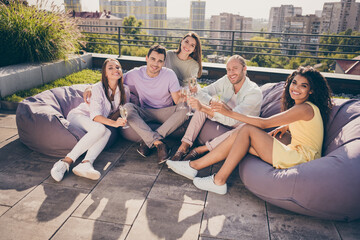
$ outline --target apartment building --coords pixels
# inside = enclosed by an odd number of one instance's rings
[[[320,28],[321,18],[315,15],[308,15],[304,16],[300,15],[285,18],[284,31],[285,35],[282,36],[282,43],[283,41],[282,47],[292,50],[284,50],[283,53],[295,55],[298,53],[297,50],[318,50],[319,36],[308,36],[308,34],[318,35],[320,32]],[[315,54],[313,51],[309,53]],[[287,32],[290,35],[286,35]]]
[[[283,32],[285,27],[285,19],[288,17],[292,17],[298,15],[302,15],[302,8],[300,7],[295,7],[292,5],[282,5],[279,7],[272,7],[270,10],[269,23],[268,28],[268,32]]]
[[[198,35],[202,37],[204,36],[204,32],[202,31],[195,31],[201,29],[205,29],[205,11],[206,3],[207,2],[198,0],[199,1],[191,1],[190,10],[190,14],[189,29],[193,30],[193,31],[197,32]]]
[[[247,18],[236,14],[226,13],[222,13],[219,15],[215,15],[211,16],[210,21],[210,30],[221,30],[221,32],[210,32],[210,38],[217,40],[211,40],[211,43],[214,44],[221,45],[225,47],[227,46],[231,46],[232,42],[231,43],[232,35],[232,30],[239,31],[252,31],[252,18]],[[251,34],[238,32],[234,34],[234,40],[247,39],[251,39]],[[218,48],[220,49],[220,45]]]
[[[76,21],[82,31],[87,32],[93,33],[116,34],[118,31],[118,27],[122,26],[122,19],[114,16],[110,14],[111,13],[105,11],[101,12],[76,12],[74,11],[69,13],[70,17],[74,17]],[[81,26],[82,25],[87,25],[85,26]]]
[[[82,10],[80,0],[64,0],[65,10],[65,12],[73,11],[77,12],[81,12]]]
[[[100,11],[110,11],[112,15],[122,19],[131,15],[134,15],[138,20],[142,20],[144,23],[144,27],[165,28],[167,27],[167,0],[100,0]],[[154,35],[165,35],[167,31],[163,30],[159,30],[149,29],[147,32]]]
[[[341,0],[341,2],[330,2],[324,3],[323,8],[321,19],[321,33],[338,33],[346,31],[347,29],[351,29],[355,31],[359,31],[360,29],[359,24],[360,26],[360,3],[355,2],[355,0]]]

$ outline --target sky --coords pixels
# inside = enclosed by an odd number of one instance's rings
[[[324,2],[340,2],[340,0],[270,0],[206,0],[206,16],[207,20],[212,15],[218,15],[222,12],[237,14],[245,17],[262,18],[268,19],[271,7],[279,7],[282,5],[292,5],[296,7],[302,7],[303,15],[314,14],[316,10],[322,10]],[[167,0],[167,18],[174,18],[179,17],[184,18],[189,18],[190,14],[190,2],[193,0]],[[83,11],[95,11],[99,9],[99,0],[81,0]],[[64,0],[48,0],[49,2],[53,1],[57,4],[63,4]],[[29,4],[34,4],[37,0],[28,0]]]

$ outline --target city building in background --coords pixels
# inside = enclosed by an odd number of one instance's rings
[[[360,29],[359,24],[360,26],[360,3],[355,2],[355,0],[341,0],[341,2],[330,2],[324,3],[321,19],[321,33],[338,33],[346,31],[347,29],[351,29],[355,31],[359,31]]]
[[[124,18],[133,15],[135,16],[137,20],[142,20],[144,23],[144,27],[167,28],[167,0],[100,0],[100,11],[106,11],[119,18]],[[167,31],[163,30],[154,29],[156,30],[149,29],[151,30],[146,30],[149,34],[158,35],[165,35]]]
[[[82,10],[80,0],[64,0],[65,12],[73,11],[77,12],[81,12]]]
[[[279,7],[272,7],[270,10],[269,23],[268,28],[268,32],[283,32],[285,27],[285,20],[287,17],[291,17],[302,14],[302,8],[300,7],[295,7],[292,5],[282,5]]]
[[[215,15],[211,16],[210,21],[210,30],[220,30],[224,31],[224,30],[247,31],[252,31],[252,18],[247,18],[236,14],[226,13],[222,13],[219,15]],[[227,32],[210,32],[210,38],[214,39],[216,40],[211,40],[211,44],[216,44],[224,46],[231,46],[232,33],[231,31]],[[252,34],[246,33],[235,33],[234,40],[246,39],[250,39]]]
[[[122,19],[114,16],[110,14],[111,13],[105,11],[101,12],[77,12],[73,11],[69,13],[70,17],[76,18],[75,19],[81,30],[85,32],[96,33],[103,33],[114,34],[118,32],[118,31],[117,27],[122,26]],[[82,25],[87,25],[85,26],[81,26]],[[98,27],[101,26],[103,27]]]
[[[297,34],[295,35],[283,35],[282,40],[283,43],[282,48],[292,49],[290,50],[284,50],[283,53],[293,55],[297,55],[299,50],[318,50],[319,36],[309,36],[306,34],[311,34],[318,35],[320,32],[320,18],[313,14],[311,15],[305,15],[307,16],[298,15],[290,17],[285,17],[284,31],[282,32],[286,33]],[[306,44],[300,44],[304,42]]]
[[[190,18],[189,25],[189,29],[193,30],[197,32],[198,35],[202,37],[204,36],[204,32],[202,31],[196,31],[197,30],[201,29],[205,29],[205,11],[206,3],[207,2],[198,0],[199,1],[191,1],[190,12]]]

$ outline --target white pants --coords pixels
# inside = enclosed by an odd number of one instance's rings
[[[75,113],[68,115],[67,120],[73,125],[87,132],[78,142],[67,156],[75,162],[77,158],[87,151],[86,155],[84,159],[89,161],[92,165],[94,161],[102,151],[106,145],[111,135],[111,131],[104,126],[103,124],[96,122],[92,120],[88,117],[84,115]]]

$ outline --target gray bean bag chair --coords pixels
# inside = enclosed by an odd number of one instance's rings
[[[262,199],[279,207],[295,212],[311,216],[334,220],[349,221],[360,218],[360,100],[350,100],[334,99],[335,105],[331,113],[324,136],[323,157],[285,170],[276,169],[253,155],[248,155],[239,163],[239,175],[246,188]],[[280,112],[280,99],[282,94],[284,82],[266,84],[261,87],[264,97],[261,110],[261,117],[267,117]],[[199,135],[199,141],[203,143],[212,139],[227,130],[223,125],[209,121],[204,126]]]
[[[262,199],[277,206],[299,213],[326,219],[348,221],[360,218],[360,100],[348,100],[334,99],[335,104],[326,128],[323,147],[323,157],[285,170],[276,169],[258,158],[249,154],[239,165],[239,173],[242,181],[249,190]],[[280,99],[283,88],[283,83],[267,84],[262,87],[264,100],[261,111],[261,117],[267,117],[280,112]]]
[[[27,98],[20,103],[19,104],[16,113],[16,122],[20,140],[23,143],[31,149],[50,156],[59,157],[63,157],[70,152],[77,142],[85,133],[85,132],[71,125],[66,119],[67,116],[70,110],[78,106],[83,100],[82,96],[83,92],[88,85],[83,84],[67,87],[60,87],[45,91],[32,97]],[[117,133],[116,129],[109,127],[109,129],[113,132],[108,143],[107,147],[111,145],[117,138]]]

